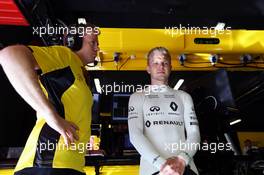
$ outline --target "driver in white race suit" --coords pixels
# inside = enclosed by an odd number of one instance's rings
[[[197,150],[200,142],[200,136],[198,122],[194,109],[192,98],[188,93],[180,90],[174,90],[168,86],[168,80],[171,70],[171,56],[167,49],[163,47],[155,47],[148,54],[148,60],[147,71],[151,77],[151,85],[142,92],[137,92],[131,95],[129,102],[129,109],[128,120],[130,139],[132,143],[141,155],[140,166],[140,175],[147,175],[158,174],[167,175],[198,174],[198,172],[193,161],[193,157]]]

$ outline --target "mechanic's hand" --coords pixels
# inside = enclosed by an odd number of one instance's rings
[[[160,174],[165,175],[183,175],[185,168],[185,161],[182,159],[178,157],[170,157],[172,158],[168,158],[164,165],[162,167],[160,171]]]
[[[47,124],[55,130],[60,133],[63,138],[66,145],[69,145],[75,141],[77,141],[79,138],[76,132],[79,129],[77,125],[71,122],[67,121],[61,117],[57,114],[54,115],[56,116],[51,118],[53,119],[47,120],[46,119]]]

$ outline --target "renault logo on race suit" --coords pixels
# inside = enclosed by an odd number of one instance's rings
[[[154,112],[155,111],[160,111],[160,107],[156,106],[152,106],[151,108],[150,106],[150,111]]]
[[[170,104],[170,108],[174,111],[177,111],[178,106],[175,102],[171,102]]]
[[[151,123],[148,119],[145,124],[147,126],[145,127],[150,127],[151,125]]]

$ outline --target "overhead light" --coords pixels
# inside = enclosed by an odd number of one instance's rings
[[[95,78],[94,81],[96,89],[97,92],[101,94],[102,94],[102,89],[100,84],[100,80],[97,78]]]
[[[85,18],[78,18],[78,24],[82,24],[86,25],[87,23]]]
[[[232,107],[228,106],[227,108],[226,106],[226,110],[225,112],[227,113],[225,113],[228,117],[229,115],[229,117],[228,121],[230,125],[234,125],[241,122],[242,121],[243,113],[242,115],[238,108],[234,107]]]
[[[174,85],[174,90],[178,90],[183,83],[184,81],[184,79],[179,79],[175,86]]]
[[[215,55],[211,55],[209,58],[209,62],[210,61],[212,65],[215,65],[217,62],[219,58],[220,57],[216,54],[213,54]]]
[[[218,22],[215,28],[215,30],[224,30],[225,25],[226,24],[222,22]]]
[[[243,120],[239,119],[237,119],[232,121],[231,120],[230,125],[234,125],[241,122]]]
[[[186,55],[185,54],[181,54],[181,56],[180,54],[178,58],[179,60],[181,65],[184,65],[184,61],[186,60]]]

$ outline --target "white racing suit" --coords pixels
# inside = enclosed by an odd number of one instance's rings
[[[137,92],[131,95],[129,101],[129,109],[128,120],[130,139],[132,143],[141,155],[140,166],[140,175],[151,175],[160,170],[161,166],[165,163],[167,158],[177,156],[183,159],[186,164],[190,166],[191,170],[198,174],[198,172],[192,158],[199,147],[200,140],[200,136],[198,122],[194,109],[192,98],[188,93],[180,90],[175,90],[165,85],[157,86],[159,85],[152,85],[143,92]]]

